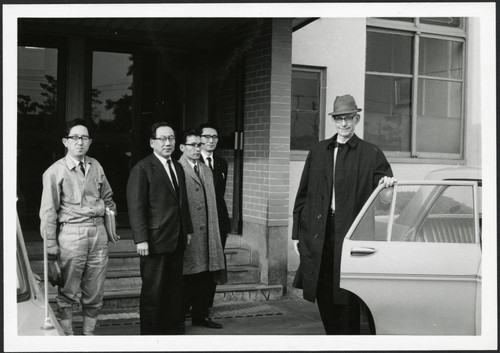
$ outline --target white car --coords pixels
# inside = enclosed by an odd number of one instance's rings
[[[399,182],[392,188],[379,187],[373,193],[354,222],[344,240],[341,263],[341,287],[354,293],[366,304],[377,335],[481,335],[481,195],[482,185],[481,170],[476,168],[446,168],[429,174],[423,182]]]
[[[43,291],[40,287],[40,278],[35,277],[31,269],[22,232],[19,221],[17,219],[17,317],[18,318],[17,327],[19,336],[35,336],[39,335],[48,336],[55,336],[64,335],[63,331],[58,322],[50,306],[45,307],[46,303]]]

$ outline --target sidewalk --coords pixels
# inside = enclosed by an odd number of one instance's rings
[[[324,331],[316,304],[311,303],[301,299],[285,299],[277,301],[268,301],[264,302],[221,305],[213,310],[212,318],[217,322],[225,326],[221,329],[214,329],[192,326],[189,320],[186,323],[186,334],[189,335],[323,335]]]
[[[324,335],[324,331],[316,304],[308,302],[302,299],[302,291],[291,287],[294,273],[289,273],[287,293],[283,300],[278,300],[247,302],[215,303],[215,306],[211,309],[210,316],[213,320],[223,325],[223,329],[213,329],[202,327],[192,326],[189,317],[186,321],[186,335]],[[101,315],[109,318],[99,321],[96,330],[97,335],[140,335],[138,312],[124,315]]]
[[[214,321],[223,325],[223,329],[213,329],[202,327],[192,326],[189,317],[186,321],[186,330],[185,335],[324,335],[324,331],[316,304],[311,303],[301,299],[282,299],[284,300],[220,304],[211,309],[211,317]],[[96,335],[140,335],[139,322],[139,313],[132,313],[125,318],[116,316],[113,320],[110,314],[107,319],[99,321],[96,330]],[[81,328],[76,323],[75,334],[80,334]]]

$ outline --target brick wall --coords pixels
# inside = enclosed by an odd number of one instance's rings
[[[264,22],[261,35],[246,57],[245,81],[244,146],[243,213],[243,220],[268,226],[288,226],[289,173],[290,111],[291,73],[291,19],[269,19]]]

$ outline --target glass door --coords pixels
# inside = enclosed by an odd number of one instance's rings
[[[40,239],[39,232],[39,218],[40,200],[42,193],[42,175],[49,166],[64,155],[64,148],[61,140],[63,119],[61,115],[64,104],[61,95],[64,90],[61,68],[64,68],[62,50],[56,45],[50,47],[39,43],[35,46],[29,46],[23,41],[23,45],[18,46],[18,61],[17,122],[18,126],[17,133],[17,208],[20,220],[25,230],[27,241]]]
[[[98,51],[92,51],[91,108],[90,112],[93,142],[89,152],[90,156],[96,158],[103,167],[114,194],[113,198],[117,205],[118,211],[118,224],[120,227],[129,225],[126,198],[126,188],[131,162],[133,148],[132,143],[133,95],[134,64],[133,55],[129,53]]]

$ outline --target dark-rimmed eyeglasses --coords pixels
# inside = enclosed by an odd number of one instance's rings
[[[352,123],[354,118],[355,118],[356,114],[352,115],[352,114],[350,115],[342,115],[334,116],[333,118],[336,123],[341,123],[344,121],[347,123]]]
[[[200,148],[205,144],[201,143],[186,143],[183,145],[188,146],[190,146],[196,148]]]
[[[66,139],[71,141],[76,144],[80,139],[83,143],[87,143],[91,140],[89,136],[83,135],[81,136],[73,135],[71,136],[67,136]]]
[[[152,138],[150,139],[154,140],[158,140],[162,143],[164,143],[168,141],[170,142],[174,142],[176,138],[174,138],[176,137],[172,135],[170,136],[163,136]]]
[[[214,141],[218,140],[219,136],[217,135],[201,135],[201,137],[207,139],[208,141],[211,137]]]

